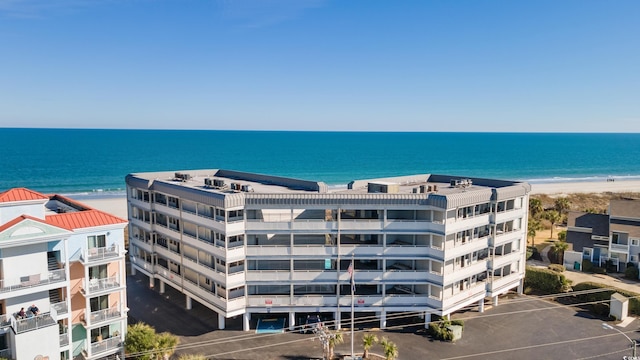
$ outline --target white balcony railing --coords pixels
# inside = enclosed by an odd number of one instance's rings
[[[60,347],[63,347],[69,345],[69,337],[67,332],[60,334],[59,335],[59,339]]]
[[[113,245],[106,247],[100,247],[94,248],[84,249],[82,253],[81,260],[82,262],[87,263],[101,261],[119,257],[121,256],[120,251],[120,247],[114,243]]]
[[[11,325],[17,335],[18,334],[54,325],[58,325],[55,319],[55,310],[51,313],[47,313],[38,315],[23,319],[15,319],[13,316],[11,319]]]
[[[108,290],[118,288],[120,287],[120,283],[118,281],[119,275],[101,279],[93,279],[85,280],[85,285],[83,289],[82,289],[85,294],[90,294],[94,293]]]
[[[64,315],[68,313],[68,303],[65,301],[61,301],[63,302],[53,303],[52,302],[51,307],[55,309],[58,315]]]
[[[610,246],[612,251],[627,252],[629,251],[629,246],[626,244],[619,244],[611,243]]]
[[[112,319],[121,317],[121,312],[118,306],[91,312],[89,314],[85,319],[88,326],[89,326]]]
[[[64,269],[59,269],[45,273],[33,274],[17,278],[5,279],[0,280],[0,293],[20,290],[22,289],[35,287],[60,282],[64,282],[66,279],[66,274]]]
[[[122,340],[119,336],[115,336],[101,341],[91,342],[91,356],[93,356],[116,349],[121,348]]]
[[[9,348],[5,349],[0,350],[0,358],[4,358],[9,359],[11,358],[11,349]]]

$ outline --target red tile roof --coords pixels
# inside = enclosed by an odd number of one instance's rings
[[[92,209],[84,211],[73,212],[51,215],[46,216],[46,222],[49,224],[70,230],[91,227],[126,223],[127,221],[99,210]]]
[[[24,188],[13,188],[1,193],[0,194],[0,202],[28,201],[31,200],[48,200],[48,197],[40,193]]]

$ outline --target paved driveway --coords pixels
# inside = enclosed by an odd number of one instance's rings
[[[630,355],[629,341],[617,332],[603,329],[600,321],[585,313],[547,301],[524,296],[511,299],[502,299],[499,307],[489,308],[482,314],[473,311],[457,314],[453,317],[466,319],[463,338],[455,343],[445,343],[432,340],[424,334],[424,327],[420,325],[407,326],[401,330],[381,331],[378,336],[385,336],[399,345],[399,360],[446,359],[612,359],[621,360],[624,355]],[[217,330],[217,315],[194,301],[192,310],[184,310],[184,296],[167,286],[164,296],[148,288],[148,279],[140,274],[128,278],[129,313],[132,318],[148,323],[160,331],[169,331],[180,336],[181,348],[178,353],[204,354],[216,359],[263,359],[284,360],[320,358],[322,354],[320,343],[311,335],[295,333],[257,335],[253,332],[241,332],[241,318],[227,320],[227,330]],[[639,338],[637,321],[623,329],[631,339]],[[349,333],[345,332],[345,343],[335,348],[338,354],[350,353]],[[355,335],[355,352],[361,352],[361,331]],[[416,317],[403,320],[410,324],[419,321]],[[382,353],[381,348],[375,347],[373,353]]]

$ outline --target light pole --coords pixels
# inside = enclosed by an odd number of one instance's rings
[[[608,324],[604,323],[602,323],[602,327],[605,329],[612,330],[614,330],[620,333],[621,334],[631,342],[633,346],[632,347],[632,355],[635,359],[636,355],[636,342],[630,338],[623,332],[616,328],[615,328]]]

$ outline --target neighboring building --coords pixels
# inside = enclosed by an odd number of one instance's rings
[[[123,357],[123,340],[126,332],[127,320],[124,233],[126,221],[58,195],[47,196],[24,188],[15,188],[0,193],[0,311],[3,315],[0,330],[0,356],[12,359],[63,359],[113,359],[117,356]],[[30,311],[33,304],[38,308],[38,312]],[[24,307],[25,317],[19,314]]]
[[[482,179],[469,179],[440,175],[416,175],[383,179],[354,181],[345,189],[331,189],[324,183],[225,170],[197,170],[176,173],[163,172],[132,174],[126,177],[129,218],[131,268],[149,276],[151,287],[158,278],[161,293],[167,284],[186,295],[187,309],[193,299],[218,313],[219,327],[224,328],[226,318],[243,315],[243,329],[248,330],[255,319],[266,314],[288,318],[291,329],[307,315],[320,313],[338,324],[350,312],[351,300],[349,265],[354,260],[357,311],[375,313],[384,329],[388,313],[417,311],[429,318],[431,314],[446,315],[468,306],[478,306],[482,312],[486,296],[497,302],[497,296],[517,287],[521,293],[525,268],[527,209],[530,187],[527,183]]]
[[[581,212],[569,212],[568,219],[567,241],[573,247],[573,251],[583,253],[583,259],[588,259],[596,266],[604,267],[608,262],[619,271],[625,271],[628,262],[638,266],[640,253],[640,199],[611,200],[608,214],[596,214]]]

